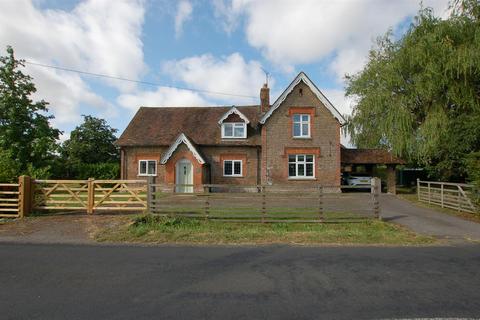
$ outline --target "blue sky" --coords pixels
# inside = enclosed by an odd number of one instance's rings
[[[420,6],[418,0],[306,0],[302,1],[276,0],[251,1],[247,0],[183,0],[175,1],[133,0],[129,1],[97,0],[75,1],[53,0],[0,0],[0,46],[4,55],[7,44],[14,47],[17,57],[32,62],[160,84],[164,86],[153,86],[90,76],[28,64],[25,71],[33,76],[38,89],[35,98],[50,102],[50,109],[55,118],[52,124],[65,132],[61,139],[68,139],[69,132],[80,123],[82,113],[104,118],[121,133],[139,106],[190,106],[258,104],[259,90],[265,79],[263,68],[270,73],[271,101],[275,99],[299,71],[305,71],[309,76],[342,113],[349,114],[354,103],[353,99],[344,97],[344,74],[358,72],[364,66],[366,55],[377,37],[391,28],[398,37],[405,31]],[[423,6],[432,6],[438,15],[446,16],[448,0],[425,0]],[[254,98],[209,94],[203,91],[211,91],[250,96]],[[179,89],[175,87],[196,89],[201,92]]]

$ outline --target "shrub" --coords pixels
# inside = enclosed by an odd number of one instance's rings
[[[74,178],[79,179],[86,179],[90,178],[101,179],[118,179],[120,175],[120,165],[117,163],[102,163],[90,164],[82,163],[76,165],[72,168]]]

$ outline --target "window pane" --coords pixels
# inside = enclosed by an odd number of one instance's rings
[[[304,159],[304,155],[297,155],[297,161],[302,161],[303,162],[305,158]]]
[[[309,121],[309,115],[302,115],[302,121],[307,122]]]
[[[289,155],[288,157],[288,161],[291,162],[295,162],[296,160],[296,155]]]
[[[313,164],[311,163],[307,163],[306,166],[306,176],[313,176]]]
[[[303,164],[298,164],[298,176],[305,176],[305,165]]]
[[[306,155],[306,161],[309,162],[313,162],[313,155]]]
[[[233,128],[232,124],[226,123],[224,125],[223,123],[224,129],[224,136],[228,137],[232,137],[233,135]]]
[[[302,126],[302,136],[308,136],[309,134],[308,130],[309,124],[307,123],[303,123]]]
[[[234,164],[234,174],[236,175],[240,175],[241,173],[241,162],[239,161],[235,161]]]
[[[244,135],[244,129],[243,125],[239,126],[235,126],[234,131],[234,136],[237,137],[243,137]]]
[[[298,123],[294,123],[293,128],[293,136],[301,136],[300,128],[300,124]]]
[[[293,121],[296,122],[300,122],[300,115],[296,114],[294,114],[293,117]]]
[[[294,163],[290,163],[292,164],[289,164],[289,176],[292,177],[296,176],[296,165]]]
[[[232,175],[232,161],[225,161],[224,164],[224,175]]]
[[[140,161],[140,170],[139,174],[146,174],[147,172],[147,162],[145,161]]]
[[[156,174],[156,162],[154,161],[148,161],[148,174],[156,175],[154,174]]]

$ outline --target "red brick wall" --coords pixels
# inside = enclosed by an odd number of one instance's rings
[[[230,184],[253,185],[257,185],[257,172],[259,169],[259,161],[257,161],[257,147],[198,147],[199,151],[205,159],[207,164],[202,167],[184,144],[181,144],[169,160],[166,165],[160,165],[160,160],[163,155],[169,148],[163,147],[148,148],[142,147],[130,147],[124,148],[124,163],[121,165],[125,167],[125,172],[122,178],[131,179],[146,179],[148,178],[138,176],[138,160],[157,160],[157,174],[156,181],[159,183],[174,183],[175,179],[175,165],[177,161],[183,158],[189,159],[192,163],[194,167],[194,184],[210,183],[215,184]],[[223,177],[223,160],[227,159],[234,160],[243,160],[242,177]]]
[[[262,183],[270,182],[274,184],[305,184],[320,183],[324,185],[340,185],[340,130],[339,123],[322,103],[304,83],[300,82],[267,121],[262,132],[262,144],[267,146],[263,151],[263,166]],[[288,153],[296,149],[315,155],[315,180],[304,180],[300,181],[288,179]],[[292,138],[292,113],[311,113],[311,138]],[[302,88],[302,95],[298,90]]]

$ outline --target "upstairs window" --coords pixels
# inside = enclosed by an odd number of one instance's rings
[[[139,176],[156,176],[157,161],[153,160],[139,160]]]
[[[289,178],[314,178],[314,155],[302,154],[295,155],[289,155],[288,158]]]
[[[309,138],[310,136],[310,115],[308,114],[294,114],[292,124],[293,122],[293,137],[298,138]]]
[[[224,122],[226,123],[222,123],[222,138],[246,138],[246,123],[240,122]]]
[[[224,176],[239,177],[243,176],[242,175],[242,160],[224,160]]]

